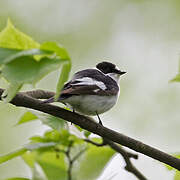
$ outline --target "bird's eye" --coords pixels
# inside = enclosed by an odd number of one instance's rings
[[[109,67],[106,67],[105,71],[107,72],[105,73],[110,73],[111,71]]]

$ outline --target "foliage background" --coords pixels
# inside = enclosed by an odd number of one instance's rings
[[[169,80],[177,73],[180,48],[180,10],[180,5],[178,0],[153,0],[149,1],[143,0],[115,0],[111,1],[105,0],[78,0],[75,2],[71,0],[19,0],[15,1],[11,0],[0,0],[0,29],[5,26],[8,17],[10,17],[16,26],[24,32],[34,37],[34,39],[41,42],[51,40],[55,40],[61,42],[67,49],[72,58],[73,66],[72,73],[83,68],[92,67],[102,60],[108,60],[114,62],[123,70],[128,71],[128,74],[121,79],[121,95],[118,103],[115,108],[101,116],[105,125],[113,129],[143,141],[167,152],[178,152],[180,144],[177,138],[180,136],[179,108],[180,104],[180,97],[179,93],[180,85],[177,83],[169,83]],[[9,152],[24,144],[32,134],[41,134],[46,127],[37,122],[34,122],[20,126],[14,126],[19,118],[23,113],[22,109],[17,109],[9,105],[5,107],[0,106],[0,115],[1,119],[0,134],[0,154]],[[140,154],[140,159],[134,162],[137,167],[150,179],[173,179],[173,172],[167,170],[159,163]],[[0,178],[2,179],[13,176],[26,175],[30,173],[21,159],[16,159],[0,166]],[[136,179],[122,169],[124,163],[120,157],[116,156],[99,179],[100,180],[115,174],[113,180],[124,179],[132,180]],[[55,91],[58,75],[56,71],[39,83],[36,87]],[[5,81],[0,82],[1,87],[6,87]],[[27,86],[23,89],[31,89],[32,87]]]

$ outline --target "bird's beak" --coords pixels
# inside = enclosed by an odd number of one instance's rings
[[[114,69],[114,73],[121,75],[120,76],[126,73],[125,71],[122,71],[118,69]]]
[[[122,75],[126,73],[125,71],[120,71],[119,74]]]
[[[116,73],[120,75],[122,75],[126,73],[127,72],[121,71],[116,69],[115,72]]]

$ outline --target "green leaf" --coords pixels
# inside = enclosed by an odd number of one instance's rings
[[[87,180],[93,180],[97,179],[104,169],[105,167],[112,157],[114,154],[116,152],[109,147],[98,147],[91,144],[88,144],[88,148],[85,153],[81,156],[79,158],[76,164],[73,168],[73,180],[82,180],[86,179]],[[91,139],[95,141],[97,140],[95,139]]]
[[[13,177],[15,178],[10,178],[4,180],[31,180],[27,178],[17,177]]]
[[[21,156],[24,161],[29,167],[33,169],[35,164],[36,159],[39,153],[36,151],[28,151]]]
[[[174,180],[180,180],[180,171],[177,171],[177,169],[174,177]]]
[[[30,112],[26,112],[20,119],[18,123],[16,124],[18,125],[29,122],[35,120],[39,119],[38,118],[36,115]]]
[[[180,82],[180,61],[179,59],[179,63],[178,74],[171,80],[169,81],[171,82]]]
[[[36,83],[40,80],[46,75],[51,72],[58,69],[62,65],[63,65],[60,78],[57,86],[57,90],[61,90],[62,87],[65,81],[67,81],[71,66],[70,58],[65,48],[61,46],[55,42],[46,42],[41,45],[33,40],[32,38],[24,34],[14,27],[9,19],[7,25],[0,33],[0,65],[4,65],[2,67],[2,71],[1,76],[11,83],[10,84],[11,89],[14,89],[11,94],[11,97],[9,94],[6,100],[8,103],[12,99],[22,85],[29,83],[34,85]]]
[[[0,48],[0,65],[9,63],[10,62],[20,57],[30,56],[37,55],[50,55],[54,52],[50,51],[46,51],[38,49],[21,50],[12,49],[4,48]]]
[[[35,167],[35,163],[38,163],[41,167],[48,180],[67,180],[67,170],[68,166],[66,162],[67,162],[64,153],[60,152],[47,152],[49,151],[41,153],[31,152],[27,152],[22,156],[24,160],[31,168]]]
[[[67,60],[68,60],[69,62],[70,58],[65,48],[63,47],[59,44],[55,42],[44,42],[40,47],[41,50],[46,50],[55,52],[56,54],[60,59]]]
[[[81,132],[84,130],[79,126],[74,124],[74,126]]]
[[[91,133],[91,132],[88,131],[83,129],[79,126],[78,125],[74,125],[81,133],[83,131],[84,136],[88,138]]]
[[[63,64],[60,75],[57,85],[56,90],[55,100],[57,100],[60,94],[62,88],[64,84],[68,79],[71,68],[71,63],[70,58],[66,50],[61,46],[55,42],[46,42],[41,45],[40,49],[45,50],[49,50],[54,51],[59,58],[62,59],[66,60]]]
[[[92,133],[86,130],[84,130],[84,135],[87,139],[90,135]]]
[[[46,131],[44,135],[42,136],[34,136],[30,138],[31,142],[31,144],[38,143],[45,143],[50,142],[50,143],[52,142],[65,146],[65,147],[69,146],[70,143],[75,142],[73,143],[78,143],[82,141],[84,142],[84,141],[74,135],[69,133],[68,130],[64,129],[61,129],[61,131],[58,131],[54,129],[55,130]]]
[[[6,48],[0,48],[0,65],[10,62],[9,61],[8,59],[7,61],[8,57],[11,57],[15,55],[13,54],[18,54],[18,53],[22,51],[20,50]]]
[[[30,137],[29,140],[30,140],[34,143],[43,142],[47,142],[46,139],[40,136],[32,136],[34,137]]]
[[[47,114],[38,113],[34,114],[34,113],[27,111],[29,112],[27,112],[22,116],[17,124],[17,125],[29,122],[35,120],[39,120],[44,124],[58,131],[60,131],[60,130],[65,128],[65,126],[67,123],[67,122],[60,118]]]
[[[70,146],[69,145],[74,139],[73,140],[74,136],[70,134],[68,130],[62,129],[60,133],[60,137],[59,141],[60,141],[62,145],[66,146]]]
[[[171,80],[169,81],[171,82],[180,82],[180,74],[178,74]]]
[[[14,27],[10,20],[8,20],[7,25],[4,30],[3,29],[0,33],[0,47],[8,48],[19,49],[26,49],[39,48],[40,46],[40,44],[36,42],[30,37],[20,31]]]
[[[50,143],[52,142],[59,143],[57,142],[62,143],[63,141],[61,142],[62,137],[61,139],[60,135],[61,136],[60,132],[59,132],[56,130],[50,130],[49,132],[49,130],[45,132],[44,135],[45,136],[34,136],[30,138],[31,142],[34,143],[45,143],[50,142]]]
[[[32,83],[34,84],[41,79],[47,74],[54,70],[58,69],[60,66],[62,62],[61,60],[57,59],[50,59],[45,57],[39,61],[35,61],[33,57],[20,57],[5,65],[3,69],[2,70],[2,74],[9,82],[14,83],[22,84],[27,83]]]
[[[59,131],[64,128],[66,127],[64,126],[68,123],[67,122],[60,118],[50,115],[42,114],[44,115],[43,117],[39,117],[40,121],[41,120],[43,124],[47,125],[53,129],[55,129],[55,130]]]
[[[35,163],[35,165],[32,170],[32,175],[33,173],[32,180],[48,180],[46,177],[46,176],[43,171],[41,167],[40,167],[38,163]]]
[[[48,142],[53,142],[51,141],[55,142],[59,142],[61,138],[59,137],[61,136],[59,131],[55,130],[49,130],[51,131],[46,131],[44,135],[44,139]]]
[[[7,103],[11,101],[15,96],[20,89],[21,89],[22,85],[23,84],[17,83],[13,83],[15,82],[11,83],[7,89],[3,92],[2,96],[1,96],[4,103]]]
[[[33,55],[38,55],[36,54],[43,55],[41,54],[45,55],[51,52],[44,51],[37,49],[26,50],[22,51],[13,49],[10,49],[0,48],[0,65],[5,64],[6,64],[4,68],[2,70],[3,74],[2,72],[3,77],[5,72],[5,78],[11,82],[9,87],[3,94],[4,96],[8,95],[6,96],[8,97],[4,98],[4,102],[10,102],[12,99],[20,89],[23,83],[29,83],[25,81],[19,82],[17,81],[20,79],[15,79],[20,77],[16,77],[16,74],[21,74],[19,75],[21,76],[28,77],[24,75],[26,72],[24,71],[22,70],[26,70],[28,69],[30,71],[31,66],[28,67],[28,63],[25,62],[29,55],[32,59],[31,60],[32,64],[38,68],[38,66],[42,64],[42,63],[35,62],[34,64],[33,59]],[[17,62],[18,63],[15,63],[18,69],[16,69],[17,71],[15,74],[14,70],[11,74],[12,78],[14,76],[13,81],[11,77],[11,81],[9,76],[8,78],[7,76],[7,69],[12,65],[11,63],[13,60]],[[21,66],[21,58],[23,58],[25,68]],[[39,72],[41,69],[41,65],[39,68]],[[36,76],[36,74],[34,74],[34,76]],[[32,75],[33,74],[29,74],[30,75]],[[36,78],[35,77],[31,77],[34,78]],[[11,71],[13,70],[12,68]],[[51,53],[52,55],[52,52]],[[21,69],[22,68],[24,69]],[[33,70],[32,71],[33,73]],[[28,70],[27,72],[28,73]]]
[[[28,150],[26,148],[22,148],[20,149],[5,155],[1,156],[0,157],[0,164],[1,164],[16,157],[20,156],[26,152]]]
[[[67,63],[64,63],[62,68],[61,71],[60,75],[56,88],[55,100],[56,100],[58,99],[64,84],[68,79],[71,68],[71,63],[69,62],[65,62]]]
[[[29,152],[24,155],[23,154],[23,158],[27,164],[28,161],[28,165],[34,170],[37,164],[40,166],[43,172],[48,179],[49,180],[67,180],[67,167],[65,155],[62,153],[58,153],[59,158],[57,158],[57,153],[53,152],[47,152],[39,154],[30,152],[29,154]],[[36,172],[36,177],[37,175],[37,170]]]
[[[48,179],[49,180],[67,180],[67,168],[66,158],[64,154],[59,152],[57,157],[57,153],[53,152],[47,152],[49,153],[45,153],[38,158],[37,161],[43,170],[46,175]]]
[[[73,142],[78,142],[82,140],[80,139],[74,135],[69,133],[69,131],[65,129],[62,129],[60,132],[56,130],[49,131],[45,132],[44,139],[48,142],[57,142],[57,143],[62,145],[66,147]]]

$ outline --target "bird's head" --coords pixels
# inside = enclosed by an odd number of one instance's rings
[[[108,75],[115,80],[118,81],[120,76],[126,73],[127,72],[122,71],[115,65],[113,63],[107,62],[103,61],[105,62],[98,63],[96,66],[96,68],[105,74]]]

